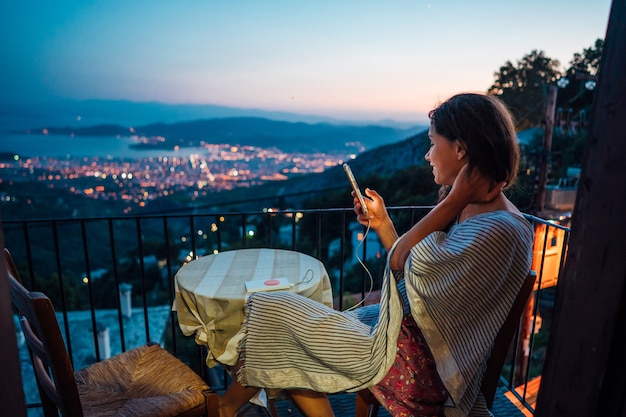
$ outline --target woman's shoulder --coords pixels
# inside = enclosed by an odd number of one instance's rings
[[[501,210],[497,210],[481,213],[471,217],[458,225],[466,224],[471,225],[474,223],[486,223],[509,224],[521,227],[530,227],[531,224],[522,213],[503,209]]]
[[[527,239],[532,240],[533,232],[533,228],[531,223],[522,213],[505,210],[496,210],[494,211],[486,212],[475,215],[456,225],[451,232],[463,232],[473,231],[480,234],[489,233],[512,233],[518,235],[523,235]]]

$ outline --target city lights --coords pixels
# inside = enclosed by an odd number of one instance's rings
[[[108,157],[36,157],[25,159],[16,154],[2,165],[4,179],[20,182],[35,181],[45,183],[51,188],[64,189],[72,193],[100,200],[122,200],[129,206],[122,209],[125,215],[135,208],[148,206],[153,200],[174,195],[185,195],[193,201],[203,198],[210,193],[234,189],[240,187],[248,188],[268,182],[287,180],[290,174],[319,173],[357,155],[353,154],[302,153],[298,152],[286,153],[274,148],[259,148],[251,146],[220,144],[203,144],[204,152],[178,156],[161,156],[130,159]],[[211,231],[216,232],[217,226],[212,224]],[[223,222],[223,217],[217,220]]]

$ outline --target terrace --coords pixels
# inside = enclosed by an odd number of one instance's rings
[[[188,364],[219,392],[228,386],[229,378],[220,367],[208,368],[204,365],[205,350],[180,332],[175,314],[170,308],[174,300],[174,276],[184,263],[203,255],[241,248],[262,247],[296,250],[312,256],[323,262],[330,276],[336,309],[345,310],[366,297],[366,302],[376,302],[376,290],[380,285],[381,269],[386,257],[373,233],[364,237],[364,228],[356,223],[351,209],[322,209],[295,211],[266,210],[262,212],[167,215],[133,217],[3,221],[6,247],[11,251],[23,281],[30,288],[46,292],[54,303],[74,368],[78,369],[151,340],[157,341]],[[502,375],[494,406],[494,415],[533,415],[551,323],[553,305],[560,272],[564,264],[570,229],[527,214],[536,229],[532,268],[537,272],[537,284],[522,320]],[[20,346],[23,382],[30,416],[40,415],[39,399],[25,346]],[[431,207],[413,206],[389,208],[396,224],[413,224]],[[337,415],[354,415],[354,395],[332,395]],[[295,412],[287,400],[278,402],[281,416]],[[359,259],[368,267],[373,277],[373,290],[369,297],[370,280]],[[249,413],[261,412],[256,408],[250,408]]]

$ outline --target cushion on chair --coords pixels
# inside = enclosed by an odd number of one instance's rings
[[[76,380],[85,416],[176,416],[196,406],[204,406],[205,398],[202,391],[210,388],[191,368],[156,344],[142,346],[122,353],[111,358],[91,365],[75,373]]]

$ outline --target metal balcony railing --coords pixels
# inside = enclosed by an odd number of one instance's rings
[[[248,212],[101,218],[79,218],[3,221],[5,239],[25,286],[48,294],[55,306],[73,365],[77,369],[152,340],[160,343],[191,366],[216,389],[225,389],[229,381],[226,372],[204,366],[205,351],[180,332],[175,314],[171,309],[174,298],[174,276],[183,263],[207,254],[248,247],[264,247],[296,250],[318,258],[327,268],[335,296],[335,308],[343,310],[357,303],[371,291],[379,288],[386,255],[374,233],[368,235],[363,227],[355,222],[352,209],[322,209],[318,210]],[[527,214],[526,218],[536,226],[533,266],[538,276],[538,283],[509,360],[502,374],[502,381],[511,399],[532,412],[550,327],[554,292],[566,255],[570,229]],[[388,208],[399,230],[404,230],[424,215],[431,207],[413,206]],[[23,352],[23,378],[29,407],[38,407],[39,400],[27,353]],[[366,265],[373,278],[373,284],[359,260]]]

